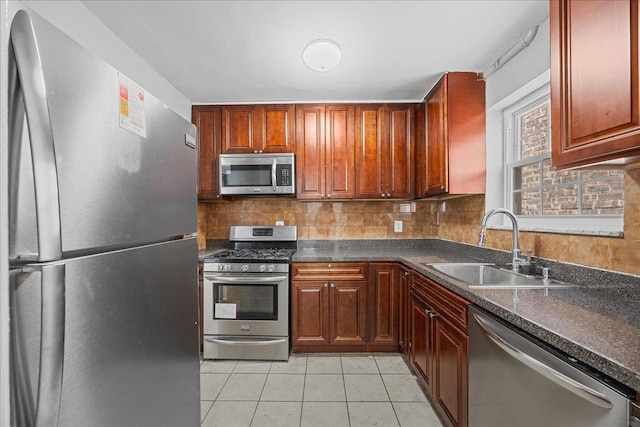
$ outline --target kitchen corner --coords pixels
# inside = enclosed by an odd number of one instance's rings
[[[509,253],[436,239],[419,240],[377,241],[301,241],[292,262],[312,262],[395,261],[417,271],[472,302],[526,331],[534,336],[636,390],[640,390],[640,343],[637,338],[640,334],[640,297],[637,292],[639,277],[538,259],[539,265],[551,266],[552,277],[581,285],[576,288],[551,290],[547,293],[541,290],[486,290],[470,289],[469,285],[424,266],[424,263],[478,261],[492,262],[505,265],[509,259]]]

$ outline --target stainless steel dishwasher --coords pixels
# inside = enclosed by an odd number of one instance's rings
[[[476,307],[469,307],[469,427],[554,427],[588,427],[625,427],[638,425],[630,418],[630,401],[633,391],[620,385],[605,384],[606,379],[570,358],[551,348],[500,320]]]

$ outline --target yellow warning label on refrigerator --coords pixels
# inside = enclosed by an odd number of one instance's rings
[[[120,127],[146,138],[145,94],[144,90],[126,77],[118,72],[119,96],[120,105],[119,112],[119,123]]]

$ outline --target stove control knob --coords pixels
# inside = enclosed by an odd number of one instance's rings
[[[275,268],[274,265],[269,265],[268,268],[268,272],[273,272]]]
[[[231,265],[224,265],[224,271],[231,271]]]
[[[242,266],[242,270],[243,272],[247,272],[249,269],[249,265],[247,264],[243,265]]]
[[[259,270],[261,272],[265,272],[267,267],[265,266],[267,265],[260,265]]]
[[[217,269],[219,271],[223,271],[224,267],[224,265],[220,264],[218,264]]]

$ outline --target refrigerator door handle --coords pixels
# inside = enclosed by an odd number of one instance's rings
[[[25,273],[40,271],[41,275],[41,326],[39,372],[37,398],[35,413],[35,427],[57,426],[62,392],[64,356],[65,320],[65,264],[50,264],[38,266],[27,266],[22,269]]]
[[[60,259],[62,255],[61,226],[57,171],[54,147],[54,142],[42,64],[31,20],[27,12],[20,9],[13,19],[10,34],[10,49],[12,53],[8,56],[15,61],[10,65],[12,81],[17,86],[8,90],[11,96],[10,106],[15,107],[9,113],[9,124],[16,128],[8,130],[11,137],[20,135],[23,121],[22,108],[15,105],[23,100],[26,113],[32,158],[37,218],[38,256],[36,261],[48,261]],[[9,144],[19,144],[20,140],[12,139]],[[22,95],[17,95],[20,90]]]
[[[485,333],[490,340],[506,353],[526,366],[555,383],[585,400],[596,406],[607,409],[613,408],[612,402],[603,394],[594,389],[571,378],[559,371],[543,363],[530,354],[523,352],[510,342],[508,338],[501,336],[500,331],[486,320],[485,317],[478,313],[472,314],[481,330]]]

